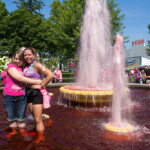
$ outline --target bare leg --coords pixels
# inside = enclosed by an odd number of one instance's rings
[[[36,129],[38,134],[38,138],[36,142],[37,143],[39,143],[42,139],[43,141],[44,136],[43,138],[44,129],[45,129],[42,119],[42,117],[43,105],[41,104],[35,104],[37,105],[33,105],[32,109],[33,107],[33,114],[35,119],[36,125]]]
[[[25,128],[25,122],[23,121],[18,121],[17,124],[18,122],[18,126],[19,130],[22,135],[23,136],[27,136],[28,134]]]
[[[42,117],[43,105],[39,104],[35,104],[37,105],[33,105],[33,114],[35,119],[36,125],[36,129],[37,131],[44,132],[44,125],[42,119]]]
[[[28,107],[31,113],[33,114],[33,109],[32,111],[33,105],[32,103],[28,103]]]
[[[8,138],[12,137],[13,135],[17,133],[17,122],[16,121],[12,121],[10,122],[9,123],[9,127],[10,127],[12,131],[9,133],[7,135]]]

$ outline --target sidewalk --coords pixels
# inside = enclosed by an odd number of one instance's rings
[[[150,89],[150,85],[146,84],[130,83],[128,83],[128,87],[131,88],[137,88]],[[49,88],[59,88],[66,85],[72,85],[76,83],[50,83],[46,86]],[[2,91],[4,87],[0,87],[0,91]]]

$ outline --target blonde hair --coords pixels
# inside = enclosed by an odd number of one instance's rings
[[[25,66],[24,55],[24,51],[21,49],[18,50],[13,54],[12,59],[12,63],[15,64],[15,60],[14,62],[16,55],[18,55],[19,60],[23,61],[23,63],[21,67],[22,68],[26,67]]]
[[[24,51],[26,48],[27,47],[22,47],[17,50],[21,50]]]

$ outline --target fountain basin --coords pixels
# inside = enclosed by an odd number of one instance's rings
[[[89,89],[91,90],[87,89],[78,89],[73,87],[75,86],[64,86],[60,88],[60,92],[62,93],[64,98],[71,101],[82,103],[92,103],[96,104],[103,103],[108,103],[112,101],[113,90],[105,90]]]
[[[133,131],[134,129],[134,127],[128,123],[126,122],[122,122],[120,126],[118,126],[112,125],[114,124],[110,122],[104,125],[104,127],[108,130],[113,132],[124,133],[128,133]]]
[[[44,150],[47,149],[54,149],[61,150],[68,149],[73,150],[77,149],[83,150],[87,149],[91,150],[98,150],[115,149],[126,150],[130,149],[134,150],[143,149],[148,150],[150,145],[148,138],[150,137],[150,131],[149,133],[150,127],[149,119],[150,109],[149,110],[150,102],[150,93],[148,88],[141,85],[141,88],[131,88],[131,97],[135,103],[140,104],[132,110],[132,114],[133,120],[139,127],[140,132],[141,136],[130,133],[124,134],[119,134],[115,132],[111,132],[107,130],[102,125],[109,120],[110,112],[100,112],[99,109],[89,108],[83,109],[81,108],[77,109],[66,107],[61,106],[63,105],[58,105],[59,91],[60,86],[58,83],[57,87],[53,84],[54,85],[49,85],[48,92],[55,94],[51,98],[51,109],[43,109],[43,114],[46,114],[50,116],[50,119],[44,120],[45,128],[44,135],[46,139],[39,144],[35,144],[36,135],[32,137],[34,138],[30,141],[25,141],[23,137],[19,133],[15,135],[12,139],[7,139],[5,135],[9,132],[4,128],[8,127],[8,121],[6,120],[6,116],[3,105],[3,100],[2,102],[3,97],[2,90],[0,93],[0,125],[1,129],[0,136],[0,149],[10,150],[13,149],[18,149],[22,148],[22,150],[29,149],[37,149],[37,147]],[[30,127],[35,127],[34,121],[32,122],[27,119],[27,128],[30,132]],[[147,134],[143,133],[143,130],[145,130],[145,127],[149,130],[145,133]],[[27,109],[27,117],[31,114]]]

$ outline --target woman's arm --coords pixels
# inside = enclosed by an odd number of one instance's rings
[[[33,84],[41,84],[42,82],[42,80],[36,80],[22,76],[18,71],[16,68],[12,67],[8,69],[8,72],[12,78],[22,83]]]
[[[34,70],[35,68],[35,72],[36,70],[39,74],[43,74],[45,77],[42,83],[41,84],[42,87],[44,87],[54,78],[54,74],[50,71],[52,70],[50,70],[43,65],[38,62],[36,62],[33,68]]]
[[[144,75],[145,79],[147,76],[145,72]]]
[[[146,78],[150,78],[150,76],[146,76]]]

